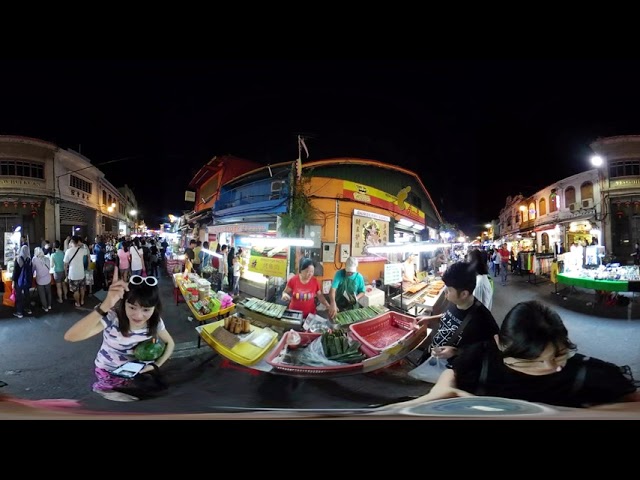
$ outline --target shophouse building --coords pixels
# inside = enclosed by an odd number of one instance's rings
[[[640,240],[640,135],[626,135],[598,139],[590,145],[595,154],[599,155],[604,163],[597,169],[599,175],[598,180],[601,186],[599,201],[602,205],[603,227],[607,249],[614,257],[622,263],[631,263],[634,243]]]
[[[67,235],[78,234],[92,239],[96,234],[117,233],[121,230],[121,222],[127,222],[125,197],[107,180],[101,171],[80,153],[63,149],[54,144],[37,139],[15,136],[0,136],[0,230],[4,238],[18,229],[27,237],[31,251],[45,240],[53,241],[57,239],[63,241]],[[2,242],[3,258],[7,258]],[[133,205],[136,199],[131,195]]]

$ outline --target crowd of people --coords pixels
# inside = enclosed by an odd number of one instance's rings
[[[49,312],[53,309],[54,284],[57,303],[63,304],[72,293],[74,305],[79,308],[85,304],[85,294],[102,289],[107,290],[112,280],[114,268],[119,266],[122,277],[126,282],[130,274],[139,275],[146,274],[158,276],[162,260],[167,247],[167,242],[161,238],[147,237],[118,237],[110,235],[97,235],[93,242],[78,235],[68,235],[64,241],[55,240],[52,245],[49,240],[42,240],[41,246],[34,248],[32,256],[26,237],[22,237],[19,252],[13,265],[12,288],[14,292],[15,316],[19,318],[32,314],[30,295],[34,280],[42,312]]]

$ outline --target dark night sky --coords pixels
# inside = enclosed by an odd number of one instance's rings
[[[296,133],[307,133],[311,159],[350,156],[376,159],[408,168],[418,173],[446,219],[475,236],[485,223],[496,217],[508,194],[530,194],[552,182],[589,168],[589,143],[602,136],[640,133],[640,62],[628,61],[510,61],[506,60],[370,61],[87,61],[0,61],[0,134],[32,136],[80,151],[95,164],[128,157],[134,158],[100,167],[116,187],[126,183],[134,189],[147,224],[155,226],[162,216],[189,208],[182,197],[193,174],[214,155],[231,154],[268,164],[297,158]]]

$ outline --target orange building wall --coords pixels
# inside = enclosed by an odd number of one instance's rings
[[[351,244],[352,236],[352,214],[354,209],[364,210],[370,212],[393,217],[393,212],[367,204],[341,199],[344,181],[342,180],[319,177],[312,177],[307,192],[312,199],[312,205],[322,213],[317,217],[315,223],[322,226],[322,242],[333,242],[337,243],[334,264],[323,262],[324,273],[322,279],[332,279],[336,271],[344,267],[344,263],[340,263],[339,244]],[[370,283],[372,280],[381,278],[384,269],[385,259],[378,261],[360,262],[358,270],[364,277],[366,283]],[[336,202],[338,201],[338,234],[335,238]],[[315,196],[328,198],[312,198]]]

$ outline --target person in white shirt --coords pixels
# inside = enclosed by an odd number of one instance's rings
[[[466,261],[470,263],[476,274],[476,286],[473,292],[473,296],[479,300],[488,310],[491,310],[492,306],[493,289],[492,280],[489,274],[487,264],[484,260],[482,253],[477,249],[470,249],[467,254]]]
[[[65,253],[64,261],[66,274],[69,285],[69,290],[73,293],[76,307],[84,306],[84,299],[86,287],[85,279],[84,258],[87,251],[83,247],[81,236],[73,236],[71,240],[69,249]]]
[[[50,267],[50,261],[49,257],[45,256],[42,248],[37,246],[34,250],[34,257],[32,262],[34,274],[36,278],[37,289],[43,310],[46,312],[50,311],[52,306],[51,280]]]

